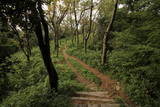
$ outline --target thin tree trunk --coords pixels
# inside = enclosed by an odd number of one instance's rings
[[[103,39],[103,44],[102,55],[101,62],[103,66],[106,62],[107,54],[108,49],[107,48],[108,43],[110,34],[110,32],[112,28],[113,23],[115,18],[118,5],[118,0],[116,0],[115,3],[115,7],[112,15],[111,20],[108,26],[106,31],[105,32]]]
[[[84,43],[85,41],[84,46],[85,53],[87,53],[87,46],[88,40],[91,34],[92,28],[92,19],[93,5],[93,0],[91,0],[90,14],[90,19],[89,30],[88,34],[85,38]]]
[[[59,51],[59,38],[58,38],[60,33],[59,32],[59,25],[58,25],[52,21],[52,25],[54,28],[54,50],[56,54],[57,58],[58,57]]]
[[[30,39],[28,27],[27,23],[28,21],[27,22],[28,17],[26,12],[25,15],[25,35],[26,41],[27,42],[26,45],[27,50],[26,48],[27,54],[27,60],[30,61],[31,51]]]
[[[22,39],[21,38],[15,26],[16,25],[10,25],[11,28],[17,36],[17,39],[19,43],[20,48],[26,57],[28,62],[29,60],[30,62],[30,53],[28,53],[28,49],[25,49],[24,40]],[[28,48],[27,45],[26,48]]]
[[[85,29],[83,24],[82,26],[82,34],[83,38],[82,42],[84,45],[85,33]]]
[[[58,57],[59,51],[59,46],[58,33],[59,32],[55,31],[55,36],[54,43],[55,47],[54,45],[55,49],[55,52],[57,57]]]
[[[84,39],[84,52],[87,53],[87,44],[88,40],[86,39]]]
[[[74,0],[74,6],[73,4],[74,9],[74,13],[75,21],[75,28],[76,26],[75,33],[77,45],[78,47],[79,41],[78,28],[78,23],[76,10],[76,1]]]
[[[58,58],[59,54],[59,40],[57,35],[56,44],[56,55]]]

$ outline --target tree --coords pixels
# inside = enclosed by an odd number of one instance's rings
[[[102,55],[101,62],[103,66],[106,62],[108,47],[108,43],[110,36],[109,38],[110,34],[110,33],[112,29],[113,23],[115,18],[118,5],[118,0],[116,0],[115,3],[115,4],[112,16],[109,24],[105,32],[103,39],[103,44]]]
[[[27,26],[26,24],[25,33],[23,35],[25,36],[21,37],[22,33],[21,32],[21,36],[20,33],[17,29],[15,24],[13,22],[12,25],[10,25],[11,28],[16,35],[17,37],[17,39],[19,43],[20,48],[26,57],[29,62],[30,60],[31,52],[30,39],[28,32]]]
[[[0,63],[3,62],[4,59],[8,56],[12,54],[17,51],[18,51],[19,47],[15,36],[14,32],[10,30],[9,26],[7,22],[9,20],[5,19],[7,18],[5,17],[0,14],[0,51],[1,49],[0,54]]]
[[[160,25],[160,16],[159,12],[160,8],[160,1],[158,0],[131,0],[129,1],[134,1],[133,4],[133,10],[131,11],[128,5],[128,4],[125,3],[123,8],[119,8],[119,10],[116,15],[116,19],[114,22],[113,31],[114,38],[111,39],[112,43],[109,44],[113,47],[113,51],[110,53],[109,58],[109,67],[114,76],[117,76],[118,80],[122,80],[126,87],[126,92],[128,92],[129,97],[139,106],[157,107],[160,106],[160,102],[159,104],[160,98],[160,84],[159,80],[160,75],[159,71],[160,71],[159,67],[160,63],[159,61],[160,57],[160,41],[159,43],[160,38],[159,33],[160,35],[160,29],[159,31]]]
[[[93,7],[94,7],[93,4],[93,0],[91,0],[90,9],[89,23],[89,30],[87,36],[84,37],[84,50],[86,54],[87,50],[87,46],[88,40],[91,34],[92,28],[92,21]]]
[[[77,42],[77,47],[79,43],[78,27],[79,22],[78,24],[78,22],[76,8],[77,4],[78,4],[76,0],[74,0],[73,5],[74,18],[75,22],[75,35]],[[79,2],[79,1],[78,0],[78,2]]]
[[[59,50],[59,41],[61,33],[61,24],[65,17],[66,17],[69,7],[70,2],[66,1],[64,1],[64,5],[60,4],[61,0],[56,0],[52,2],[51,2],[49,6],[49,10],[48,11],[49,15],[48,19],[51,24],[51,27],[54,33],[54,46],[57,57],[58,56]]]
[[[45,65],[47,69],[49,76],[49,80],[51,88],[51,89],[55,89],[55,91],[57,91],[58,85],[58,76],[56,71],[54,67],[51,59],[50,48],[49,39],[49,35],[48,26],[46,21],[44,17],[45,17],[42,9],[42,1],[39,0],[37,3],[38,3],[38,11],[35,10],[36,14],[35,12],[36,17],[35,15],[35,19],[34,21],[36,22],[32,22],[35,26],[35,32],[38,39],[38,41],[41,52],[44,62]],[[43,26],[44,30],[44,35],[43,35],[41,26]],[[40,20],[35,21],[37,18]],[[40,17],[39,17],[36,16],[40,15]]]
[[[42,4],[44,3],[40,0],[34,0],[36,1],[30,0],[19,1],[21,0],[13,1],[7,0],[5,1],[0,1],[1,6],[0,9],[1,14],[6,17],[13,21],[9,21],[15,24],[20,26],[22,24],[19,22],[23,22],[25,12],[27,15],[28,13],[29,20],[33,27],[37,38],[38,40],[40,50],[42,55],[43,61],[48,73],[50,86],[51,86],[51,89],[54,89],[56,92],[58,88],[58,76],[56,71],[53,65],[51,58],[50,52],[49,35],[48,27],[47,23],[45,19],[44,13],[42,9]]]
[[[75,29],[74,33],[75,35],[75,39],[77,43],[77,47],[79,43],[79,31],[80,23],[82,19],[84,16],[85,11],[90,10],[88,9],[91,9],[86,6],[86,2],[84,1],[85,2],[81,2],[78,0],[79,1],[75,0],[73,2],[73,11],[74,17]]]

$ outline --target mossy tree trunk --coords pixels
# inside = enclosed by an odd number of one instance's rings
[[[102,49],[103,47],[102,51],[102,55],[101,62],[103,66],[105,64],[107,59],[106,60],[107,56],[108,46],[109,48],[108,43],[110,37],[110,33],[112,29],[113,23],[115,18],[118,5],[118,0],[115,0],[115,8],[114,8],[110,23],[109,24],[105,32],[103,39],[103,45]]]

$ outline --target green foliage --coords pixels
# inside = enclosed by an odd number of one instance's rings
[[[69,49],[66,51],[71,55],[76,56],[80,59],[85,62],[89,65],[100,70],[100,71],[104,71],[106,68],[106,66],[102,66],[100,63],[101,53],[100,51],[96,49],[97,50],[92,50],[88,49],[87,51],[87,55],[83,50],[81,46],[81,48],[76,48],[71,45],[73,44],[69,44]]]
[[[6,89],[8,94],[2,93],[3,96],[0,96],[3,100],[1,105],[0,106],[3,107],[14,107],[12,106],[21,107],[70,107],[72,106],[70,100],[69,96],[73,94],[74,94],[75,91],[79,91],[84,90],[84,85],[83,85],[79,83],[75,80],[76,77],[74,73],[69,70],[68,66],[64,63],[62,63],[64,58],[63,59],[61,53],[59,57],[52,55],[52,58],[55,58],[54,63],[55,63],[59,78],[59,93],[51,92],[49,85],[48,75],[43,63],[40,53],[39,49],[37,48],[33,48],[30,62],[27,62],[25,56],[22,52],[18,52],[11,56],[11,58],[7,58],[7,60],[11,61],[13,63],[9,66],[10,68],[10,72],[6,73],[6,81],[0,81],[0,89],[3,93]],[[5,87],[8,83],[9,88]]]
[[[7,78],[5,73],[1,73],[0,71],[0,103],[2,99],[3,98],[8,95],[9,85],[10,85],[8,79],[9,78]]]
[[[3,31],[3,33],[0,29],[0,51],[1,49],[0,54],[0,58],[3,59],[5,58],[3,57],[10,56],[8,55],[12,54],[18,50],[18,44],[16,40],[14,40],[16,39],[12,37],[14,36],[13,32],[9,31]]]
[[[95,18],[96,32],[94,37],[92,33],[88,41],[88,51],[86,55],[82,49],[84,42],[81,42],[77,48],[73,48],[75,44],[70,41],[63,41],[62,45],[64,48],[64,44],[68,44],[70,49],[68,51],[69,54],[76,56],[90,65],[105,73],[108,72],[115,78],[119,80],[124,84],[126,92],[133,101],[140,106],[145,107],[160,107],[160,66],[160,35],[160,0],[123,0],[119,2],[124,4],[122,9],[118,9],[112,32],[107,45],[109,49],[107,60],[107,66],[100,65],[102,41],[103,35],[113,10],[113,0],[102,0],[100,4],[99,14],[97,18]],[[0,16],[0,60],[0,70],[3,72],[0,72],[0,99],[2,104],[0,106],[5,107],[15,106],[18,107],[39,107],[43,106],[50,107],[50,106],[57,107],[70,107],[70,101],[68,96],[73,94],[75,91],[84,90],[84,86],[75,81],[75,75],[68,67],[65,63],[65,61],[61,54],[59,57],[52,55],[53,60],[59,75],[59,93],[50,92],[49,89],[47,73],[40,55],[38,48],[34,48],[32,54],[30,62],[27,62],[25,57],[20,51],[9,58],[4,59],[7,56],[12,54],[18,50],[18,42],[15,41],[15,34],[9,30],[7,21],[9,16],[9,23],[20,26],[22,30],[26,23],[24,21],[25,17],[24,13],[27,11],[33,11],[34,7],[36,6],[34,0],[30,0],[25,2],[18,0],[14,1],[6,0],[0,2],[2,5],[0,8],[1,15]],[[70,60],[76,67],[76,68],[81,70],[83,75],[87,77],[90,80],[99,83],[97,77],[86,70],[72,60]],[[67,37],[72,36],[73,32],[72,30],[68,28],[68,22],[67,26],[61,27],[64,34],[62,37]],[[36,46],[35,40],[32,35],[30,42],[32,46]],[[88,1],[82,5],[86,6],[90,3]],[[86,24],[84,32],[88,29]],[[82,35],[80,35],[80,40],[83,40]],[[26,11],[26,4],[29,4]],[[87,18],[82,19],[87,21]],[[34,16],[30,18],[34,19]],[[30,22],[27,24],[30,26]]]
[[[116,102],[120,104],[120,107],[126,107],[126,105],[122,98],[118,97],[114,100],[116,100]]]
[[[101,80],[95,75],[86,69],[81,65],[74,60],[73,59],[69,59],[69,60],[78,71],[79,72],[85,77],[89,80],[96,83],[98,85],[102,84],[101,83]]]
[[[159,96],[160,94],[159,89],[160,89],[159,85],[160,85],[158,81],[160,80],[159,65],[160,63],[158,59],[160,58],[159,54],[160,52],[160,50],[159,49],[144,45],[142,41],[142,45],[134,45],[132,44],[136,41],[132,40],[129,34],[129,36],[125,35],[127,39],[131,39],[132,43],[128,41],[126,42],[124,42],[124,37],[122,34],[121,36],[123,39],[120,40],[118,34],[116,37],[119,41],[120,42],[116,41],[116,44],[118,43],[118,45],[114,45],[115,47],[115,48],[114,52],[113,50],[110,56],[110,69],[113,70],[113,75],[116,75],[117,78],[122,81],[126,84],[126,90],[129,94],[129,95],[134,101],[143,106],[153,105],[158,106],[159,100]],[[119,45],[122,43],[122,41],[123,43],[123,45]],[[115,46],[120,46],[118,47]]]
[[[123,29],[119,32],[114,32],[115,37],[112,40],[112,44],[111,44],[114,49],[110,55],[109,62],[111,71],[112,69],[113,71],[113,75],[120,80],[126,85],[126,90],[133,101],[134,101],[138,104],[144,107],[152,106],[153,107],[158,107],[160,104],[160,90],[160,86],[159,82],[160,78],[159,68],[160,62],[159,63],[160,55],[160,48],[159,50],[160,42],[158,41],[160,38],[159,26],[160,21],[156,14],[152,13],[151,12],[150,8],[147,9],[142,11],[140,10],[136,12],[132,13],[130,13],[127,17],[126,21],[127,23],[131,23],[131,25],[126,28]],[[125,20],[123,19],[118,19],[121,20]],[[154,3],[151,5],[155,5]],[[131,20],[129,21],[127,22],[127,20]]]
[[[44,85],[44,84],[40,83],[42,84],[35,85],[30,87],[28,87],[23,90],[21,90],[16,93],[11,94],[11,96],[6,99],[5,100],[2,104],[1,106],[4,107],[15,107],[13,106],[20,107],[61,107],[59,106],[64,107],[70,107],[71,105],[71,103],[69,99],[66,95],[59,95],[53,92],[52,93],[49,91],[48,90]]]
[[[160,4],[159,0],[152,1],[148,0],[144,1],[140,0],[134,5],[135,12],[128,11],[126,7],[119,9],[116,18],[111,35],[112,36],[109,41],[108,47],[111,47],[111,51],[106,54],[109,54],[108,61],[108,65],[102,66],[100,64],[100,58],[101,53],[98,48],[102,46],[100,43],[102,42],[99,36],[100,35],[96,35],[95,42],[91,42],[88,51],[86,55],[82,50],[83,45],[76,48],[72,48],[75,46],[70,43],[68,52],[72,55],[76,56],[91,66],[96,68],[105,73],[109,73],[115,78],[119,80],[125,86],[125,90],[128,94],[132,101],[133,101],[138,105],[144,107],[159,107],[160,105],[160,77],[160,67],[159,69],[160,61],[160,41],[159,43],[160,37],[160,20],[159,18],[160,14],[158,13]],[[108,22],[100,16],[99,23],[102,27],[105,22]],[[101,29],[97,32],[102,32]]]

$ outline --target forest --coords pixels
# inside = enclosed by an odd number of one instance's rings
[[[160,107],[160,0],[0,0],[0,107]]]

